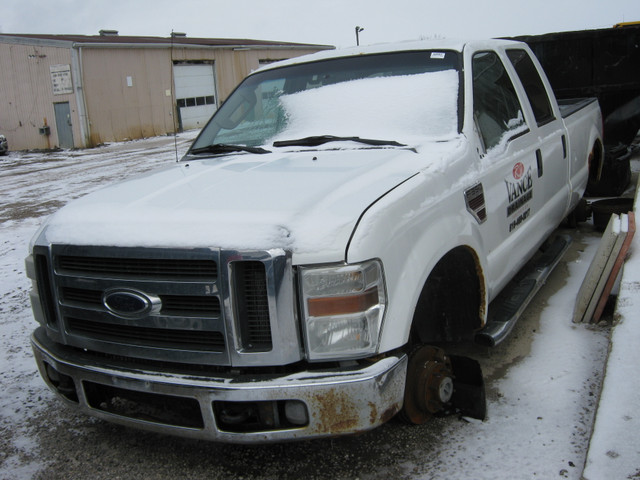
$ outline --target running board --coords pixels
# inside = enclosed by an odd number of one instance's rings
[[[497,345],[509,334],[516,322],[535,295],[542,286],[569,247],[572,241],[571,237],[567,235],[558,235],[550,244],[546,244],[523,268],[516,276],[489,305],[488,319],[486,326],[475,334],[475,343],[492,347]]]

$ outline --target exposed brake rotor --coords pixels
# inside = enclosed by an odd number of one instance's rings
[[[432,415],[442,411],[451,400],[454,392],[452,362],[442,349],[431,346],[420,346],[410,354],[407,373],[404,404],[402,415],[408,421],[415,424],[425,423]]]

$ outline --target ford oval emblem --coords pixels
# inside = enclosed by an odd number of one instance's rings
[[[148,295],[142,292],[131,289],[110,289],[103,294],[103,305],[113,314],[121,317],[130,318],[139,318],[159,311],[161,307],[160,297]]]

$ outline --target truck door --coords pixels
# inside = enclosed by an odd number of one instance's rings
[[[542,197],[538,191],[540,181],[538,176],[536,154],[540,146],[525,119],[525,115],[512,81],[499,56],[493,51],[475,52],[472,58],[473,90],[473,112],[479,145],[480,182],[484,191],[486,203],[486,220],[479,227],[487,254],[488,273],[490,296],[495,295],[504,285],[513,272],[520,268],[537,246],[538,239],[535,230],[532,226]]]
[[[531,129],[541,144],[536,151],[536,159],[537,175],[543,180],[540,186],[543,196],[544,202],[541,207],[545,215],[560,221],[566,213],[567,208],[570,201],[569,180],[569,166],[566,135],[563,122],[554,112],[549,97],[549,92],[542,79],[538,70],[528,52],[523,49],[509,49],[506,53],[515,70],[516,75],[525,94],[524,109],[530,109],[529,115],[533,117]]]

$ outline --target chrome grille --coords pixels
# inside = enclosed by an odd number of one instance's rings
[[[94,275],[114,275],[124,278],[128,277],[161,278],[180,279],[199,278],[213,280],[217,279],[217,265],[215,261],[203,259],[199,260],[156,258],[119,258],[60,255],[57,259],[57,269],[64,272]]]
[[[165,329],[127,326],[90,321],[67,317],[65,322],[70,333],[87,336],[108,341],[122,341],[130,344],[143,346],[166,347],[172,348],[220,351],[224,350],[224,340],[221,332],[206,332],[190,330]]]
[[[184,295],[159,295],[162,303],[161,315],[178,316],[183,316],[187,317],[192,316],[219,316],[221,311],[219,297]],[[69,305],[74,304],[87,306],[93,308],[101,308],[102,302],[103,291],[97,290],[90,290],[77,288],[63,287],[61,290],[61,298],[64,303]],[[268,319],[268,310],[266,313]]]
[[[35,245],[34,254],[41,302],[46,310],[44,318],[49,336],[58,342],[90,351],[140,360],[226,366],[280,365],[297,361],[303,357],[300,335],[295,316],[291,256],[283,251],[256,251],[246,252],[200,249],[125,248],[54,245],[50,247]],[[150,307],[123,312],[113,307],[109,299],[132,293]]]
[[[235,280],[234,287],[237,296],[236,305],[236,310],[241,330],[241,337],[243,348],[247,351],[259,351],[270,350],[272,346],[266,279],[264,264],[260,262],[251,261],[247,262],[240,262],[234,265]]]

